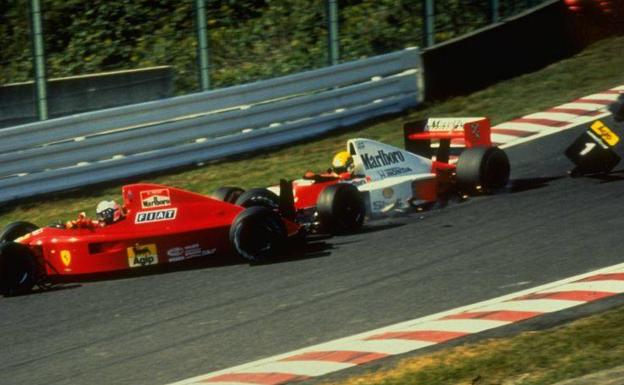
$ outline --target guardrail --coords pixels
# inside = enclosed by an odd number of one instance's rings
[[[422,99],[422,68],[419,49],[411,48],[398,52],[274,79],[207,92],[76,115],[8,128],[0,131],[0,200],[2,202],[134,176],[231,156],[296,141],[381,115],[400,111],[418,104]]]

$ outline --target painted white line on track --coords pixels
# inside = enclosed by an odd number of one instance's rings
[[[624,293],[624,281],[608,280],[598,281],[576,282],[567,284],[559,287],[546,290],[539,292],[542,293],[572,291],[592,291],[596,292],[619,293]]]
[[[606,93],[598,93],[590,95],[579,98],[582,99],[588,100],[589,99],[602,100],[610,100],[614,101],[618,98],[618,94]]]
[[[356,351],[394,355],[405,353],[427,347],[435,344],[434,342],[405,340],[371,340],[349,339],[347,340],[337,340],[322,344],[311,348],[311,351]]]
[[[560,311],[575,306],[586,303],[583,301],[557,300],[558,299],[528,299],[526,300],[511,300],[487,305],[476,310],[481,311],[527,311],[545,313]]]
[[[248,382],[230,382],[232,381],[224,382],[221,381],[213,382],[212,381],[207,384],[212,385],[250,385],[250,383]]]
[[[356,366],[355,364],[347,363],[330,362],[322,361],[276,361],[261,364],[245,368],[237,371],[237,373],[255,373],[259,372],[268,373],[285,373],[311,377],[318,376]]]
[[[561,108],[578,109],[585,110],[589,112],[598,110],[603,109],[606,107],[604,104],[592,103],[584,103],[572,102],[570,103],[566,103],[562,105],[555,107],[557,108]]]
[[[505,325],[509,323],[504,321],[485,320],[477,319],[448,319],[444,320],[438,320],[419,323],[405,329],[410,331],[419,330],[453,331],[457,332],[474,333]]]
[[[560,112],[540,112],[534,113],[526,116],[523,118],[539,119],[545,119],[561,121],[572,123],[581,117],[581,116],[575,114]]]
[[[492,128],[500,128],[515,129],[524,131],[535,132],[541,132],[545,130],[558,130],[558,128],[541,125],[533,123],[525,122],[519,122],[509,121],[511,122],[500,123]]]
[[[520,137],[516,136],[500,134],[493,133],[492,135],[491,133],[491,139],[492,143],[507,143],[515,140],[519,138]],[[535,134],[531,134],[529,135],[533,135]],[[531,131],[526,131],[529,132]]]

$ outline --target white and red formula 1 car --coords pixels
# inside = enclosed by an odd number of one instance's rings
[[[305,178],[265,189],[252,189],[245,192],[241,189],[232,187],[222,187],[214,194],[218,198],[244,206],[257,205],[269,205],[284,212],[284,205],[290,205],[293,219],[314,231],[340,233],[356,231],[361,227],[365,217],[374,218],[387,214],[393,210],[419,206],[436,201],[451,190],[467,194],[479,191],[486,192],[504,187],[508,182],[510,171],[509,161],[504,151],[492,145],[489,118],[431,118],[424,121],[409,122],[404,125],[405,149],[368,139],[356,138],[347,141],[346,148],[353,160],[351,171],[340,174],[332,173],[316,174],[306,173]],[[457,158],[451,160],[451,144],[453,140],[463,142],[463,149]],[[285,187],[289,189],[292,184],[292,203],[287,198],[290,194],[280,194]]]

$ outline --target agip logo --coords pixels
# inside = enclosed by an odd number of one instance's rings
[[[150,208],[165,207],[171,205],[171,202],[169,189],[156,189],[154,190],[140,191],[140,196],[142,208]]]
[[[130,268],[140,267],[157,264],[158,262],[158,255],[157,248],[155,244],[147,244],[143,245],[137,244],[127,249],[128,261]]]

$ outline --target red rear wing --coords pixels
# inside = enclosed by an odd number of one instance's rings
[[[440,150],[446,149],[447,152],[451,141],[458,142],[467,148],[476,147],[489,147],[492,145],[491,140],[491,129],[489,119],[484,117],[478,117],[474,118],[430,118],[426,120],[408,122],[404,124],[404,134],[405,146],[407,150],[429,158],[432,157],[431,140],[440,140]],[[444,158],[449,156],[441,156]]]

